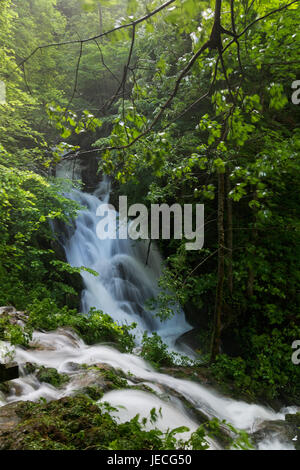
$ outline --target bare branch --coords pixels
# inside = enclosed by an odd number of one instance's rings
[[[231,19],[232,29],[235,40],[237,47],[237,54],[239,65],[239,66],[242,76],[244,76],[242,63],[241,61],[240,46],[239,42],[237,38],[235,19],[234,6],[234,0],[231,0]]]
[[[25,64],[23,64],[22,68],[24,80],[26,88],[29,94],[32,96],[33,94],[30,87],[28,82],[25,68]]]
[[[83,49],[83,45],[84,44],[80,43],[80,48],[77,62],[75,74],[75,80],[72,94],[66,109],[65,116],[73,100],[77,90],[78,81],[79,69],[82,56]]]
[[[195,106],[210,95],[212,91],[212,89],[215,83],[217,75],[217,71],[220,58],[218,55],[216,62],[212,81],[207,92],[202,95],[196,100],[192,103],[183,111],[169,122],[165,127],[163,127],[162,131],[166,130],[169,127],[175,122],[181,118]]]
[[[104,60],[104,59],[101,47],[96,38],[95,40],[94,40],[98,48],[100,55],[102,64],[106,69],[113,77],[120,85],[120,80],[118,78],[107,65]]]

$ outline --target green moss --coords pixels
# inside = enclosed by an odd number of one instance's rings
[[[110,384],[112,389],[119,389],[126,388],[127,386],[127,380],[117,375],[114,371],[110,370],[104,370],[101,373]]]
[[[13,345],[19,345],[27,347],[32,337],[32,329],[28,326],[23,327],[17,324],[12,323],[9,315],[2,315],[0,318],[0,340],[9,341]]]
[[[159,431],[145,431],[142,425],[136,418],[127,423],[119,424],[109,415],[112,409],[105,405],[99,407],[90,398],[83,396],[65,398],[45,404],[28,402],[19,404],[16,413],[21,419],[21,423],[4,435],[0,436],[0,449],[31,450],[74,450],[78,449],[89,450],[107,450],[111,448],[134,450],[155,448],[160,449],[164,447],[164,443]]]
[[[65,384],[69,381],[69,379],[68,375],[64,374],[60,374],[55,368],[47,368],[43,366],[39,368],[37,375],[38,380],[41,382],[49,383],[53,386],[58,388]]]
[[[99,375],[99,379],[103,379],[105,383],[105,390],[113,389],[117,389],[128,388],[126,377],[122,370],[118,369],[118,370],[111,368],[107,366],[102,367],[97,365],[83,365],[83,367],[87,369],[96,371]]]
[[[93,400],[96,401],[100,400],[103,397],[104,393],[103,389],[99,386],[95,385],[90,385],[92,386],[85,387],[85,388],[81,390],[80,394],[82,394],[86,395]]]

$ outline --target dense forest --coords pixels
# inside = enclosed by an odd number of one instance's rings
[[[0,0],[0,231],[0,363],[18,362],[20,378],[0,384],[0,449],[51,449],[140,450],[228,448],[297,448],[300,444],[300,390],[299,227],[300,149],[299,0],[202,0]],[[103,243],[95,256],[96,242],[88,230],[96,216],[96,199],[101,200],[101,192],[110,193],[110,202],[119,210],[119,196],[127,196],[129,204],[142,204],[150,210],[153,205],[192,205],[204,205],[204,246],[199,250],[186,250],[186,238],[159,236],[157,240],[136,241],[136,249],[115,244],[108,259]],[[268,424],[255,429],[226,414],[208,411],[200,406],[206,385],[218,400],[246,407],[257,407],[260,422]],[[64,337],[66,358],[75,343],[82,348],[82,360],[69,359],[69,369],[62,367],[63,357],[52,360],[48,343],[59,338]],[[115,418],[116,407],[127,403],[134,408],[121,423]],[[104,300],[115,268],[123,272],[114,279],[114,303]],[[141,397],[149,404],[149,416],[144,418],[138,404]],[[149,281],[157,263],[161,264],[155,289]],[[121,368],[121,358],[141,369]],[[189,383],[202,388],[188,395]],[[187,421],[175,416],[184,408]],[[100,359],[106,350],[111,351],[110,359]],[[145,363],[155,372],[150,380]],[[86,348],[98,359],[93,363]],[[161,390],[151,387],[150,383],[160,384]],[[47,349],[47,359],[38,353]],[[4,423],[9,414],[10,426]]]

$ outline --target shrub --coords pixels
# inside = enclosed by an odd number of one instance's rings
[[[29,319],[28,323],[30,327],[37,329],[42,329],[47,331],[54,330],[60,327],[71,327],[80,335],[87,344],[93,344],[103,342],[111,342],[119,346],[121,352],[131,352],[135,344],[134,337],[130,332],[137,325],[118,325],[109,315],[95,309],[91,309],[88,315],[84,315],[67,307],[59,308],[53,300],[46,298],[40,301],[36,299],[29,307]]]
[[[143,336],[141,354],[143,358],[156,366],[164,366],[168,367],[173,365],[173,356],[168,351],[167,345],[163,343],[161,337],[155,332],[149,337],[146,331]]]

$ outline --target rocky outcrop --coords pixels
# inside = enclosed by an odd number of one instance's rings
[[[0,440],[2,435],[3,436],[4,436],[10,432],[18,425],[21,420],[19,416],[18,416],[16,412],[19,408],[19,404],[17,403],[13,403],[0,407]]]
[[[295,414],[287,414],[285,417],[286,422],[289,424],[291,431],[291,435],[293,435],[293,440],[295,447],[296,450],[300,450],[300,412],[299,412]]]
[[[21,311],[17,311],[14,306],[4,306],[0,307],[0,318],[2,317],[3,318],[4,317],[8,318],[10,324],[24,326],[25,323],[28,318],[28,316],[25,312]]]

